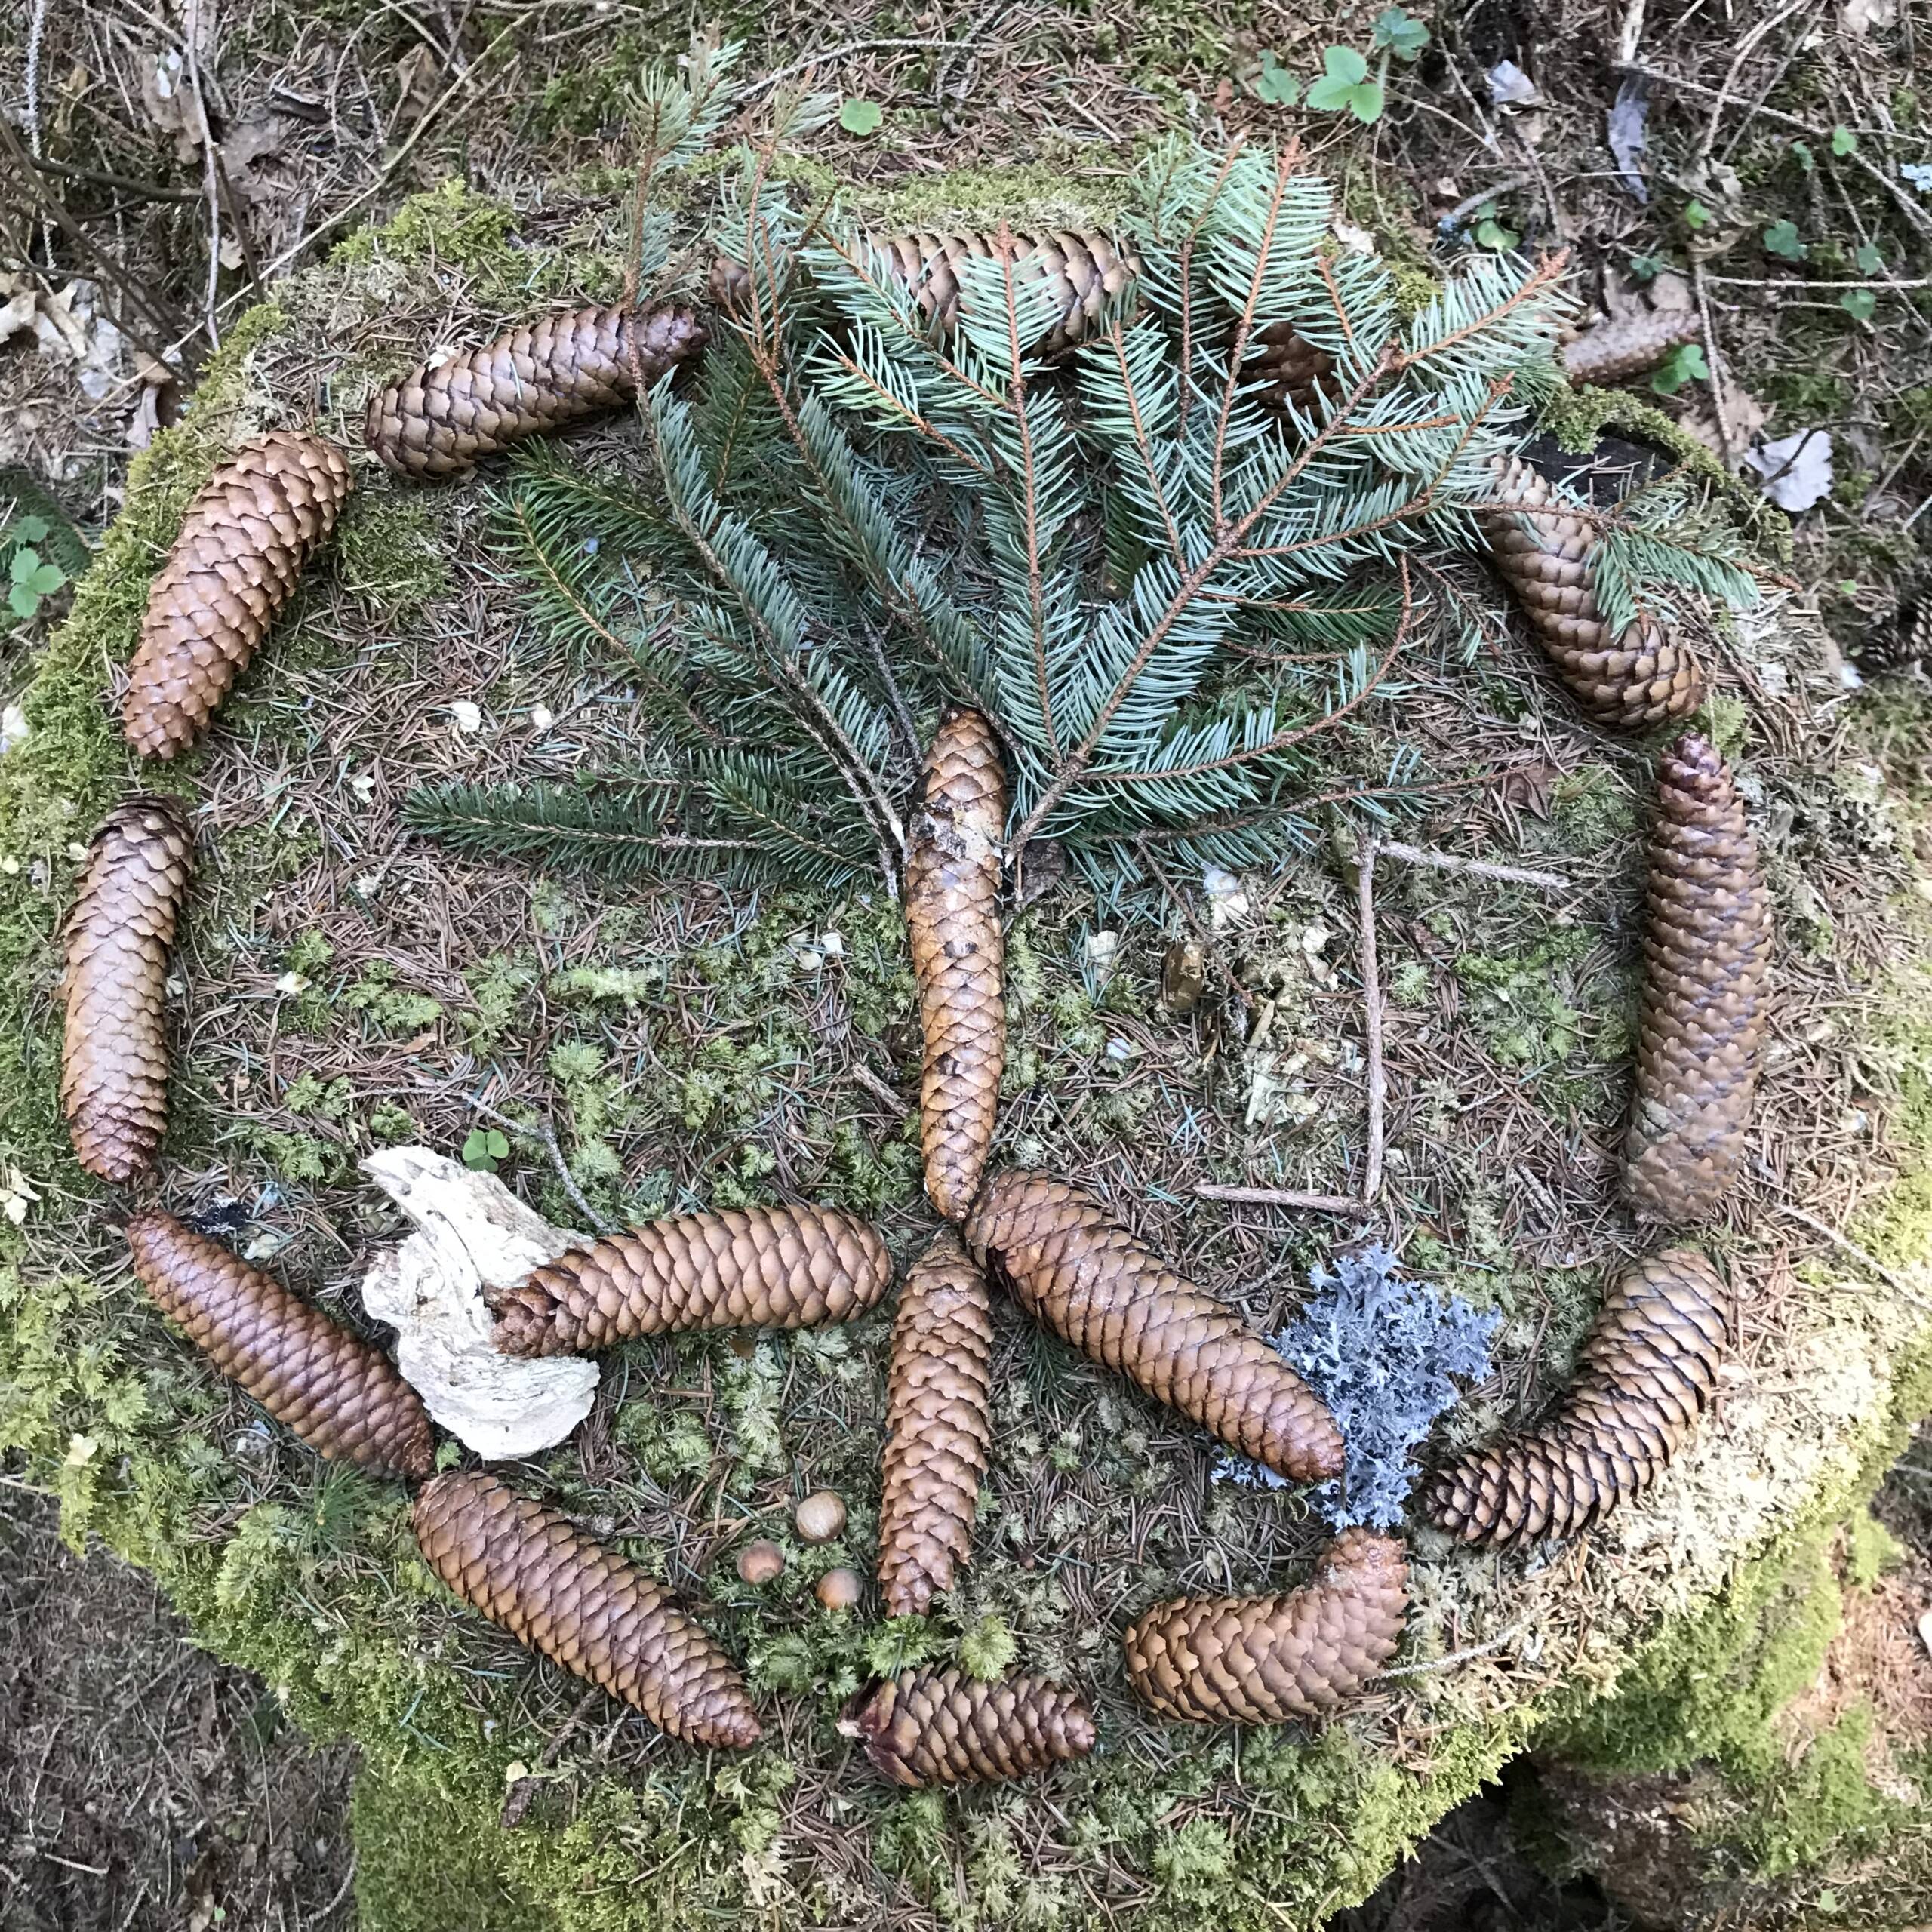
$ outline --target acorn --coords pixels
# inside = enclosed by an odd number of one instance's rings
[[[785,1558],[778,1544],[768,1539],[756,1539],[746,1544],[737,1556],[736,1567],[741,1580],[748,1585],[759,1586],[774,1581],[785,1568]]]
[[[842,1533],[847,1521],[847,1508],[842,1499],[834,1491],[823,1490],[808,1495],[798,1503],[795,1512],[795,1525],[800,1537],[808,1543],[820,1544],[832,1541]]]
[[[857,1571],[849,1567],[840,1567],[828,1571],[820,1578],[814,1591],[820,1606],[829,1611],[842,1611],[853,1609],[861,1601],[864,1590],[863,1580]]]

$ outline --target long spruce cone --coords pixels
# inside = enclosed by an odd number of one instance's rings
[[[665,1733],[700,1746],[740,1749],[758,1742],[761,1729],[742,1678],[730,1659],[665,1588],[575,1527],[568,1519],[480,1472],[449,1471],[433,1478],[417,1496],[412,1523],[425,1559],[453,1592],[521,1641],[638,1710]]]
[[[1085,337],[1109,300],[1134,283],[1139,264],[1097,229],[1013,231],[1010,237],[1018,285],[1044,280],[1051,285],[1055,318],[1046,335],[1022,347],[1048,355],[1059,353]],[[867,235],[860,238],[891,275],[913,291],[921,315],[941,331],[950,331],[958,320],[963,293],[958,266],[967,260],[992,260],[998,257],[998,232],[916,232],[893,235]],[[714,302],[728,311],[741,311],[749,300],[751,283],[744,266],[721,254],[714,260],[709,285]]]
[[[1702,318],[1694,307],[1653,310],[1607,321],[1588,330],[1566,345],[1562,352],[1565,375],[1573,384],[1608,385],[1654,368],[1672,349],[1703,340]]]
[[[1324,1717],[1375,1676],[1394,1654],[1404,1626],[1407,1572],[1403,1545],[1395,1537],[1358,1527],[1348,1530],[1329,1548],[1309,1583],[1286,1594],[1176,1599],[1155,1606],[1129,1628],[1122,1641],[1129,1681],[1141,1700],[1164,1717],[1189,1721],[1265,1724]]]
[[[1861,641],[1854,658],[1860,673],[1869,678],[1901,670],[1924,662],[1932,654],[1932,589],[1901,603],[1888,625]]]
[[[952,1588],[957,1571],[970,1561],[971,1531],[992,1435],[990,1368],[992,1332],[988,1284],[951,1228],[943,1230],[909,1273],[902,1288],[892,1337],[878,1533],[878,1572],[888,1616],[924,1614],[935,1594]]]
[[[1635,1098],[1625,1150],[1624,1188],[1632,1204],[1644,1219],[1683,1225],[1707,1219],[1733,1184],[1744,1155],[1767,1023],[1773,931],[1769,897],[1743,806],[1724,758],[1706,740],[1691,734],[1668,750],[1660,762],[1659,812],[1649,846],[1644,997],[1638,1050]]]
[[[294,591],[304,566],[333,531],[353,481],[346,454],[327,438],[283,430],[242,447],[211,478],[192,501],[165,564],[152,585],[122,707],[126,740],[144,755],[168,760],[195,743]]]
[[[435,1447],[429,1415],[419,1398],[378,1349],[220,1245],[158,1210],[136,1215],[126,1228],[136,1273],[149,1297],[219,1370],[319,1454],[380,1474],[417,1480],[430,1473]]]
[[[937,1212],[949,1220],[963,1220],[978,1190],[990,1149],[1004,1058],[1004,937],[998,909],[1007,795],[998,743],[983,716],[964,711],[942,723],[927,755],[919,806],[912,819],[906,865],[906,918],[924,1037],[920,1112],[927,1192]]]
[[[989,1180],[963,1230],[968,1250],[1008,1286],[1021,1306],[1075,1347],[1204,1427],[1232,1448],[1294,1481],[1316,1481],[1339,1475],[1344,1463],[1343,1439],[1326,1407],[1275,1351],[1218,1300],[1176,1275],[1111,1217],[1096,1198],[1072,1185],[1036,1173],[1008,1170]]]
[[[957,1671],[907,1670],[883,1682],[851,1709],[840,1728],[863,1739],[868,1758],[876,1769],[903,1787],[917,1788],[1013,1779],[1088,1755],[1096,1737],[1089,1709],[1079,1694],[1039,1677],[1016,1675],[991,1684],[970,1679]]]
[[[706,331],[692,311],[674,306],[629,313],[617,305],[544,316],[434,367],[425,364],[371,399],[365,422],[366,445],[383,464],[399,475],[421,479],[454,475],[520,440],[561,429],[634,400],[640,378],[646,387],[703,348]]]
[[[1677,1248],[1631,1265],[1611,1289],[1580,1354],[1573,1386],[1556,1411],[1540,1428],[1469,1454],[1439,1474],[1430,1487],[1426,1507],[1437,1523],[1465,1540],[1504,1546],[1545,1537],[1572,1537],[1655,1483],[1690,1435],[1715,1388],[1724,1346],[1723,1284],[1709,1262],[1696,1251]]]
[[[1245,373],[1262,380],[1264,386],[1258,393],[1278,408],[1289,405],[1304,415],[1311,414],[1322,400],[1335,397],[1340,392],[1334,377],[1335,358],[1307,340],[1287,322],[1275,322],[1256,332]]]
[[[836,1208],[775,1207],[694,1214],[654,1222],[567,1253],[494,1297],[497,1343],[506,1354],[526,1357],[595,1352],[629,1337],[740,1327],[793,1328],[854,1319],[875,1305],[891,1283],[891,1260],[877,1231],[856,1217]]]
[[[65,1022],[60,1103],[78,1159],[87,1171],[109,1182],[127,1183],[151,1168],[166,1131],[168,1057],[164,999],[168,962],[191,868],[192,842],[185,815],[171,799],[138,795],[114,809],[97,832],[63,931]]]
[[[1687,716],[1703,702],[1704,675],[1694,654],[1663,626],[1644,617],[1614,640],[1591,589],[1589,558],[1598,539],[1592,523],[1555,502],[1548,479],[1520,457],[1495,462],[1495,507],[1479,515],[1497,568],[1520,602],[1537,640],[1573,694],[1595,721],[1610,729],[1639,730]]]

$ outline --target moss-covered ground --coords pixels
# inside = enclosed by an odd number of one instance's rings
[[[1787,613],[1737,623],[1726,650],[1779,663],[1791,696],[1713,709],[1760,815],[1786,935],[1761,1171],[1713,1235],[1737,1289],[1740,1346],[1718,1417],[1653,1503],[1586,1546],[1499,1562],[1419,1529],[1411,1633],[1386,1686],[1326,1734],[1177,1731],[1134,1709],[1120,1675],[1117,1636],[1159,1595],[1297,1578],[1324,1534],[1303,1499],[1222,1486],[1186,1429],[1001,1310],[998,1446],[963,1587],[929,1619],[828,1614],[810,1586],[831,1564],[864,1567],[874,1521],[885,1315],[848,1329],[734,1346],[707,1339],[626,1350],[578,1435],[516,1477],[709,1606],[707,1616],[774,1714],[767,1743],[706,1761],[655,1734],[462,1612],[427,1573],[408,1531],[405,1497],[352,1472],[326,1471],[220,1383],[151,1313],[127,1274],[118,1204],[72,1164],[56,1111],[55,932],[81,841],[135,777],[103,699],[185,500],[225,449],[262,424],[308,419],[355,441],[368,389],[441,341],[486,331],[555,295],[614,285],[613,198],[590,194],[541,236],[459,186],[414,202],[231,332],[184,423],[164,434],[27,699],[28,737],[0,763],[0,1168],[17,1167],[38,1199],[0,1234],[0,1442],[26,1478],[57,1492],[67,1533],[151,1568],[207,1642],[260,1673],[296,1721],[361,1752],[357,1891],[371,1932],[614,1932],[714,1920],[780,1924],[1311,1927],[1551,1723],[1582,1752],[1694,1751],[1743,1774],[1770,1700],[1801,1672],[1826,1601],[1816,1569],[1826,1529],[1843,1521],[1924,1403],[1916,1367],[1932,1287],[1913,811],[1839,721],[1817,639]],[[558,655],[528,619],[487,541],[483,485],[411,494],[366,466],[333,561],[315,574],[208,746],[158,781],[193,801],[202,870],[180,961],[174,1118],[162,1197],[178,1210],[233,1204],[239,1245],[349,1319],[371,1249],[395,1232],[355,1157],[372,1144],[419,1138],[454,1150],[483,1115],[515,1122],[505,1176],[559,1223],[783,1196],[838,1201],[878,1217],[902,1255],[923,1239],[910,1095],[912,987],[896,908],[866,896],[617,893],[578,878],[454,863],[395,826],[413,780],[567,771],[621,747],[632,713],[620,678]],[[1497,1373],[1446,1425],[1445,1444],[1487,1434],[1539,1405],[1565,1373],[1605,1273],[1642,1238],[1610,1205],[1631,1023],[1643,749],[1607,748],[1576,724],[1560,696],[1501,627],[1473,666],[1418,653],[1404,700],[1458,793],[1410,835],[1469,854],[1555,867],[1573,881],[1554,903],[1465,875],[1383,866],[1391,1180],[1386,1205],[1364,1218],[1410,1266],[1504,1315]],[[1363,1228],[1211,1206],[1193,1196],[1203,1179],[1345,1188],[1359,1171],[1363,1065],[1351,893],[1325,852],[1250,881],[1215,955],[1266,1035],[1217,993],[1186,1019],[1164,1012],[1161,902],[1105,909],[1063,889],[1018,916],[1011,997],[1016,1050],[1001,1155],[1075,1173],[1107,1192],[1196,1277],[1270,1328],[1298,1301],[1309,1266]],[[1044,1788],[897,1795],[837,1737],[839,1704],[867,1675],[924,1657],[993,1672],[1010,1660],[1094,1690],[1103,1746]],[[840,1542],[808,1548],[787,1527],[791,1500],[836,1487],[853,1506]],[[730,1558],[743,1537],[777,1537],[789,1561],[758,1589]],[[1850,1235],[1908,1287],[1883,1278],[1784,1208]],[[1849,1804],[1841,1752],[1814,1767],[1823,1812]],[[1814,1826],[1764,1827],[1767,1857],[1808,1853]],[[981,180],[959,192],[977,211],[1041,187]],[[1799,1607],[1760,1656],[1780,1592]],[[1721,1669],[1741,1694],[1713,1702],[1699,1687]],[[626,460],[622,424],[592,447]]]

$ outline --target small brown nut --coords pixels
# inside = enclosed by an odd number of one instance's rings
[[[863,1594],[864,1582],[856,1571],[842,1567],[828,1571],[819,1580],[815,1592],[820,1604],[828,1611],[844,1611],[853,1608],[859,1603]]]
[[[804,1498],[796,1507],[794,1521],[799,1536],[808,1543],[816,1544],[826,1543],[837,1537],[845,1527],[848,1510],[841,1497],[829,1490],[815,1492]]]
[[[758,1539],[746,1543],[738,1554],[736,1567],[742,1580],[749,1585],[761,1585],[772,1581],[781,1574],[786,1564],[783,1553],[777,1544],[768,1539]]]
[[[1205,983],[1205,950],[1197,940],[1185,937],[1175,940],[1169,946],[1163,959],[1162,1000],[1171,1012],[1181,1015],[1191,1012],[1198,1001]]]

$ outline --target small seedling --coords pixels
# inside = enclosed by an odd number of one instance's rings
[[[1810,146],[1804,142],[1795,140],[1790,143],[1790,152],[1807,175],[1815,171],[1816,163],[1815,156]]]
[[[864,99],[849,98],[843,101],[838,116],[840,125],[845,131],[857,136],[868,136],[876,131],[883,122],[884,111],[877,103]]]
[[[1281,106],[1293,106],[1300,97],[1300,84],[1281,66],[1272,51],[1264,51],[1261,56],[1260,71],[1251,87],[1257,98],[1266,104]]]
[[[1712,218],[1710,212],[1700,201],[1694,198],[1686,205],[1682,214],[1685,225],[1694,232],[1700,231],[1708,226]]]
[[[1654,280],[1666,266],[1660,257],[1647,254],[1638,254],[1630,257],[1628,266],[1631,275],[1639,281],[1646,282]]]
[[[1306,104],[1310,110],[1320,112],[1352,112],[1362,123],[1371,124],[1379,119],[1383,109],[1383,94],[1380,82],[1369,80],[1367,58],[1355,49],[1332,45],[1324,50],[1324,73],[1308,90]]]
[[[1831,138],[1831,152],[1835,156],[1841,158],[1850,155],[1857,152],[1858,144],[1856,136],[1848,129],[1841,125],[1835,127]]]
[[[1482,211],[1474,232],[1477,245],[1484,249],[1506,253],[1514,251],[1520,244],[1521,234],[1498,220],[1493,207]]]
[[[1428,26],[1397,5],[1385,9],[1377,18],[1372,32],[1372,45],[1377,50],[1386,50],[1405,61],[1412,62],[1418,58],[1431,38]]]
[[[500,1130],[478,1128],[471,1130],[463,1143],[460,1155],[465,1166],[474,1171],[495,1174],[500,1162],[508,1158],[511,1149],[507,1138]]]
[[[59,565],[44,560],[36,546],[48,536],[50,526],[45,518],[30,514],[17,516],[0,525],[0,549],[11,549],[8,595],[8,607],[17,617],[28,620],[37,616],[43,601],[63,588],[69,580]]]
[[[1810,254],[1809,245],[1804,240],[1793,223],[1786,217],[1772,223],[1764,232],[1761,241],[1767,251],[1788,260],[1795,262],[1804,260]]]
[[[1690,382],[1709,380],[1709,371],[1702,345],[1690,343],[1673,346],[1651,377],[1651,386],[1657,394],[1674,395]]]
[[[1855,253],[1855,263],[1860,273],[1875,276],[1884,272],[1885,264],[1882,255],[1875,244],[1867,242],[1860,244]]]
[[[1875,309],[1875,294],[1869,289],[1856,289],[1843,292],[1840,299],[1841,306],[1854,321],[1863,324],[1870,323]]]

